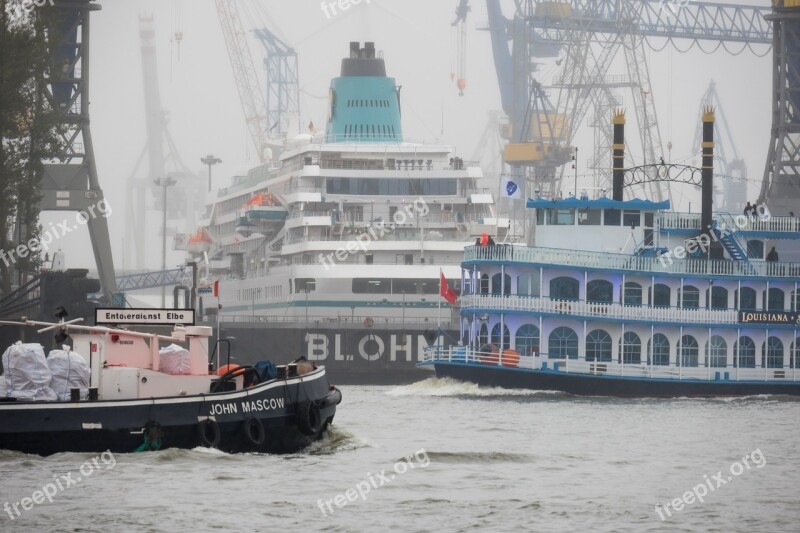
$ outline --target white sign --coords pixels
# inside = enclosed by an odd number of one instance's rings
[[[136,309],[132,308],[118,309],[103,308],[105,309],[95,309],[95,324],[136,324],[159,325],[194,325],[195,321],[194,314],[194,310],[188,309]]]

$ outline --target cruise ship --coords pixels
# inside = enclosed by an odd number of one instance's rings
[[[509,224],[496,218],[492,193],[477,186],[482,175],[479,163],[464,161],[451,146],[409,142],[403,137],[401,88],[386,72],[385,61],[372,42],[350,44],[350,54],[341,61],[341,75],[332,80],[329,91],[327,124],[324,133],[311,132],[286,140],[274,160],[250,170],[219,193],[207,210],[201,228],[188,242],[189,253],[204,266],[206,290],[200,290],[203,317],[220,326],[220,337],[231,339],[232,358],[244,364],[242,353],[256,354],[258,359],[304,357],[312,361],[323,361],[335,383],[400,383],[420,378],[415,366],[428,342],[439,334],[438,344],[446,345],[457,340],[459,311],[440,297],[440,273],[456,289],[464,248],[484,233],[503,234]]]
[[[466,249],[462,269],[460,346],[433,346],[422,365],[435,368],[437,376],[472,381],[481,385],[561,391],[574,394],[631,397],[680,397],[772,394],[800,396],[800,219],[790,212],[772,213],[762,206],[746,214],[713,212],[711,203],[713,187],[713,110],[704,114],[703,168],[654,165],[648,176],[667,180],[675,172],[702,186],[702,213],[671,212],[669,201],[656,202],[645,199],[625,199],[623,190],[644,176],[624,167],[624,114],[615,115],[614,180],[611,198],[602,192],[596,197],[530,198],[526,205],[534,211],[534,246],[473,246]]]

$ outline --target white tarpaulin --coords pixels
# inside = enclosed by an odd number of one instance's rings
[[[18,342],[8,348],[3,354],[2,359],[4,371],[3,377],[6,382],[7,396],[23,399],[56,401],[57,397],[54,391],[50,388],[51,372],[46,361],[42,346],[37,343],[25,344]]]
[[[52,375],[50,387],[57,395],[59,400],[65,401],[71,399],[70,388],[76,388],[80,389],[80,398],[85,400],[88,396],[88,391],[90,380],[90,370],[85,358],[76,352],[72,351],[58,350],[53,350],[48,354],[47,363]]]
[[[191,373],[190,358],[190,354],[188,350],[176,344],[172,344],[159,350],[160,356],[160,371],[168,374],[177,375],[188,375]]]

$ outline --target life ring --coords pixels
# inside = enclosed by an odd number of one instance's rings
[[[215,448],[219,443],[221,435],[219,426],[215,420],[208,418],[198,422],[198,434],[201,444],[206,447]]]
[[[251,445],[260,446],[265,442],[266,436],[265,430],[261,421],[255,417],[248,417],[243,423],[243,430],[245,438]]]
[[[366,317],[363,322],[365,327],[369,328],[373,327],[374,323],[374,321],[372,317]]]
[[[319,408],[314,402],[306,401],[299,404],[297,408],[297,422],[299,431],[306,435],[315,436],[319,433],[322,424],[321,415]]]

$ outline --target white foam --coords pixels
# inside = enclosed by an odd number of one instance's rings
[[[490,397],[495,396],[527,396],[564,394],[558,391],[546,391],[523,389],[509,389],[498,387],[485,387],[469,382],[464,382],[449,378],[439,378],[433,377],[409,385],[396,387],[385,394],[392,396],[435,396],[439,397],[456,396]]]

